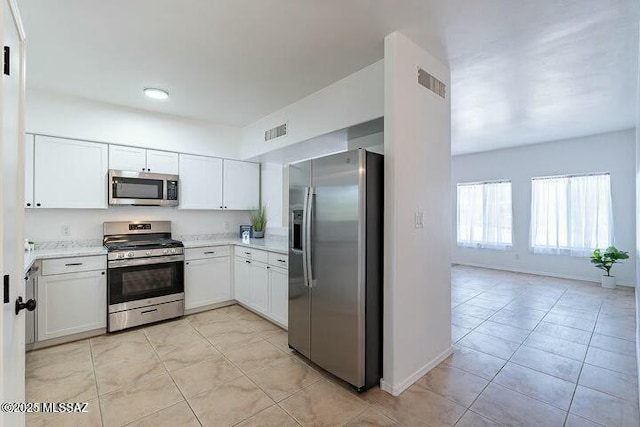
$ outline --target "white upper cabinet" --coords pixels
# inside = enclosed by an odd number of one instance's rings
[[[180,209],[212,209],[214,210],[223,209],[223,199],[222,176],[223,163],[222,159],[200,156],[180,154],[180,204]]]
[[[142,148],[114,145],[109,145],[109,168],[118,170],[146,172],[177,175],[179,170],[178,163],[178,154],[171,152],[153,150],[149,150]]]
[[[179,169],[179,161],[177,153],[151,150],[146,150],[146,164],[147,172],[165,174],[178,175]]]
[[[137,171],[142,172],[146,171],[146,149],[115,145],[109,145],[109,169],[123,170],[128,171]]]
[[[34,207],[34,135],[30,134],[25,134],[25,166],[24,170],[25,174],[25,179],[24,183],[25,187],[25,207],[30,208]]]
[[[223,180],[224,208],[230,210],[247,210],[256,209],[260,204],[260,164],[253,163],[224,159]]]
[[[42,136],[37,135],[35,139],[34,186],[34,201],[36,207],[45,208],[107,208],[107,189],[108,149],[106,144]]]

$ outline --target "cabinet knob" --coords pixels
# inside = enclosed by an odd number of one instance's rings
[[[29,203],[25,204],[29,207],[31,206],[31,203]]]
[[[187,265],[189,265],[189,262],[184,263]]]
[[[225,209],[227,209],[227,206],[224,206]]]
[[[149,168],[147,168],[147,171],[151,171],[151,169]]]
[[[142,171],[145,171],[145,168],[142,168]]]
[[[101,275],[105,275],[106,274],[103,270],[103,272],[101,272]]]
[[[36,206],[39,207],[42,205],[40,203],[36,203]]]
[[[224,206],[220,206],[220,209],[224,208],[222,207]]]

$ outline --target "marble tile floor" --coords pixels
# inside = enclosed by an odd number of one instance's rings
[[[189,316],[178,320],[27,353],[27,401],[88,401],[88,414],[39,414],[27,416],[27,426],[302,426],[621,426],[639,426],[634,333],[634,295],[631,289],[604,290],[589,283],[458,266],[452,270],[452,331],[455,353],[398,397],[393,397],[376,388],[361,395],[288,349],[286,332],[237,305]]]

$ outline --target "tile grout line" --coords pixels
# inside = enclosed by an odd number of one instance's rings
[[[90,338],[86,341],[88,341],[91,358],[91,362],[92,366],[94,382],[95,382],[97,398],[98,408],[100,415],[100,417],[101,425],[104,426],[104,421],[102,412],[101,403],[100,393],[98,388],[96,371],[95,364],[95,360],[93,352],[93,346],[91,342],[91,338]]]
[[[476,397],[467,410],[468,411],[490,385],[493,384],[495,379],[500,373],[503,369],[511,360],[515,354],[524,344],[524,343],[528,338],[535,330],[544,317],[546,317],[546,313],[543,318],[537,322],[536,326],[529,332],[522,342],[511,355],[502,366],[494,376],[490,379],[488,383],[482,391]],[[507,389],[511,391],[519,394],[526,397],[558,409],[560,409],[548,403],[527,395],[518,391],[510,389],[509,387],[505,387]],[[556,301],[547,311],[547,313],[552,310],[566,293],[568,289],[565,289],[564,291]],[[486,417],[499,424],[499,422],[491,418]],[[495,383],[497,385],[503,387],[501,384]],[[484,322],[477,326],[480,327]],[[566,410],[567,414],[568,414],[568,409]],[[487,319],[485,322],[489,320]],[[566,421],[566,415],[565,418]]]
[[[604,302],[604,298],[598,308],[598,312],[597,312],[593,330],[590,336],[589,341],[585,355],[581,365],[572,395],[570,400],[569,405],[563,426],[567,426],[566,425],[568,421],[571,409],[580,380],[584,367],[589,350],[591,346],[591,342],[593,338],[597,324],[598,319]]]

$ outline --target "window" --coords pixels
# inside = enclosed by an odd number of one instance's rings
[[[499,182],[463,183],[457,185],[457,242],[459,246],[465,246],[482,248],[505,249],[512,245],[512,212],[511,181],[501,181]]]
[[[589,255],[595,248],[605,248],[612,244],[613,236],[610,179],[609,174],[579,175],[532,178],[531,247],[535,253],[565,254],[579,256]]]

